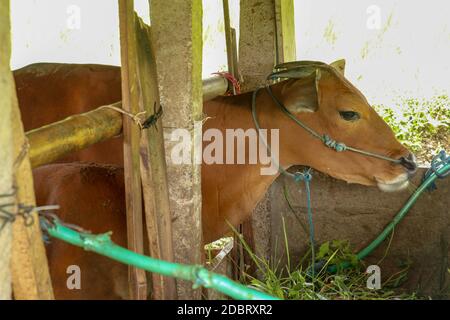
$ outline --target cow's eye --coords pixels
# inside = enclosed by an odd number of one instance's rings
[[[340,111],[339,113],[341,117],[342,118],[347,121],[355,121],[359,119],[360,119],[360,117],[359,113],[352,111]]]

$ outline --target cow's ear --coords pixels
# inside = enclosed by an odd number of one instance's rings
[[[319,84],[321,76],[321,69],[317,69],[308,76],[300,79],[295,79],[289,80],[283,88],[281,100],[286,108],[292,113],[309,112],[314,112],[318,110],[320,103]]]
[[[345,59],[341,59],[331,63],[330,65],[337,70],[340,74],[344,75],[345,71],[346,62]]]

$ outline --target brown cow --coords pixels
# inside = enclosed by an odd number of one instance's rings
[[[124,180],[122,168],[104,165],[66,163],[64,164],[54,164],[41,167],[33,171],[37,203],[59,203],[62,210],[56,212],[62,220],[80,226],[94,233],[104,233],[112,230],[112,240],[122,246],[127,247]],[[119,299],[128,297],[128,278],[127,267],[122,264],[55,239],[51,239],[51,243],[46,246],[50,272],[56,299]],[[68,290],[66,282],[68,278],[67,268],[73,265],[79,266],[81,273],[81,290]]]
[[[409,151],[396,140],[392,131],[370,106],[362,94],[338,72],[323,71],[304,78],[288,80],[271,86],[274,93],[292,113],[317,132],[324,133],[351,146],[395,158],[405,158],[402,165],[349,152],[337,152],[326,147],[318,140],[312,137],[277,108],[266,92],[262,90],[257,98],[258,116],[262,128],[279,129],[280,143],[279,149],[281,166],[288,167],[298,164],[306,165],[348,182],[369,185],[377,185],[383,190],[394,191],[405,187],[415,166]],[[56,65],[43,64],[19,70],[15,73],[20,104],[26,128],[31,129],[62,118],[71,114],[87,111],[100,105],[113,103],[120,99],[120,70],[115,67],[100,66]],[[236,225],[247,219],[277,175],[262,176],[260,172],[261,164],[222,165],[202,163],[203,226],[204,240],[208,242],[217,239],[228,231],[226,220]],[[204,110],[209,119],[203,126],[204,131],[215,128],[222,132],[226,130],[239,128],[245,130],[255,127],[251,114],[251,92],[233,97],[221,97],[205,103]],[[78,160],[121,164],[121,142],[112,140],[72,156],[70,160]],[[74,194],[59,193],[59,199],[40,198],[38,204],[57,203],[61,205],[61,216],[66,217],[65,201],[83,202],[83,198],[75,191]],[[46,181],[46,173],[36,175],[36,187],[52,190],[54,186]],[[85,212],[79,212],[85,220],[92,216]],[[103,223],[104,219],[94,222],[98,225]],[[47,169],[47,174],[51,173],[53,169]],[[87,228],[89,224],[79,223]]]

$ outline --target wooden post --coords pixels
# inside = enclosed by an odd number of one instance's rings
[[[296,60],[296,44],[295,31],[294,8],[294,0],[275,0],[276,29],[276,62],[277,64]]]
[[[266,76],[272,72],[276,60],[275,51],[275,36],[276,32],[275,23],[275,19],[274,0],[240,0],[240,28],[239,51],[239,68],[244,80],[241,86],[243,92],[251,91],[265,83]]]
[[[235,28],[231,28],[231,39],[232,51],[232,55],[234,70],[234,76],[237,80],[241,81],[241,79],[238,60],[238,50],[237,43],[238,39],[237,38],[236,30]]]
[[[187,129],[193,142],[191,150],[191,164],[173,164],[168,151],[168,174],[170,197],[170,204],[172,211],[175,261],[190,264],[201,264],[204,259],[204,252],[202,242],[201,209],[201,165],[194,161],[198,155],[198,147],[196,143],[201,136],[201,132],[202,108],[202,0],[151,0],[150,5],[152,32],[155,46],[161,101],[165,111],[163,121],[166,136],[170,137],[173,131],[177,129]],[[183,299],[199,299],[201,292],[192,288],[192,283],[177,280],[178,298]],[[176,142],[165,141],[169,151]]]
[[[158,86],[155,56],[151,40],[150,27],[136,16],[136,26],[138,43],[139,73],[142,101],[141,110],[146,111],[146,117],[156,117],[154,124],[144,131],[142,136],[141,153],[141,174],[143,181],[143,190],[147,231],[151,256],[155,258],[167,261],[174,261],[172,238],[172,224],[168,188],[163,131],[161,118],[157,116],[161,107]],[[173,300],[177,298],[175,278],[165,277],[153,272],[152,277],[152,299]]]
[[[123,123],[124,145],[124,166],[126,198],[128,244],[129,249],[138,253],[143,253],[143,234],[142,201],[140,167],[140,128],[133,120],[124,115]],[[121,70],[122,80],[122,99],[123,109],[129,113],[136,114],[140,111],[139,106],[139,81],[137,71],[137,54],[135,26],[134,4],[134,0],[119,0],[120,37],[121,45],[121,58],[122,66]],[[142,300],[147,299],[147,284],[145,271],[134,267],[129,267],[129,280],[130,298]]]
[[[15,202],[14,197],[6,195],[13,193],[13,161],[12,121],[13,96],[15,93],[13,89],[13,80],[10,68],[11,45],[10,32],[10,15],[9,0],[0,2],[0,42],[3,44],[0,48],[0,93],[0,107],[2,116],[0,118],[0,158],[0,206]],[[10,267],[12,236],[12,225],[8,222],[1,212],[0,214],[0,300],[7,300],[11,299],[11,273]],[[9,211],[14,208],[3,207]]]
[[[19,111],[14,80],[10,68],[11,46],[10,23],[10,12],[9,1],[0,1],[0,63],[0,106],[2,113],[0,117],[0,169],[0,194],[12,193],[13,183],[17,189],[15,197],[2,197],[0,205],[6,203],[11,203],[15,206],[4,208],[17,215],[18,204],[34,207],[35,201],[31,168],[28,156],[28,143],[25,137]],[[53,299],[53,294],[41,231],[37,214],[33,212],[31,216],[34,222],[29,226],[25,226],[23,217],[17,217],[13,225],[8,223],[0,233],[0,299],[7,299],[11,297],[11,277],[13,285],[14,298],[19,300],[26,299]],[[12,245],[11,242],[11,230],[12,232]]]
[[[236,78],[238,78],[235,66],[234,53],[233,32],[231,26],[229,4],[229,0],[223,0],[224,24],[226,44],[227,56],[228,72]],[[234,95],[237,93],[234,87],[232,89]]]

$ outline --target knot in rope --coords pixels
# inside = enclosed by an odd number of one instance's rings
[[[216,72],[211,74],[216,75],[217,75],[222,77],[226,79],[231,85],[234,90],[235,94],[239,94],[241,93],[241,86],[239,80],[234,77],[234,75],[228,72]],[[234,95],[233,93],[234,92],[229,90],[229,91],[225,94],[229,96]]]
[[[447,172],[441,175],[438,171],[445,166],[445,165],[450,164],[450,156],[446,154],[445,150],[441,150],[436,156],[434,156],[431,162],[430,167],[425,174],[422,179],[422,182],[426,180],[430,175],[434,173],[437,177],[437,178],[442,179],[450,175],[450,171]],[[437,189],[437,187],[435,183],[434,182],[428,186],[428,191],[433,191]]]
[[[322,137],[322,140],[323,142],[326,146],[335,150],[338,152],[341,152],[347,150],[347,146],[343,143],[338,142],[327,135],[325,133]]]
[[[297,183],[302,181],[306,182],[310,182],[312,180],[312,176],[310,172],[310,169],[306,169],[302,172],[295,172],[293,177],[295,182],[297,182]]]

